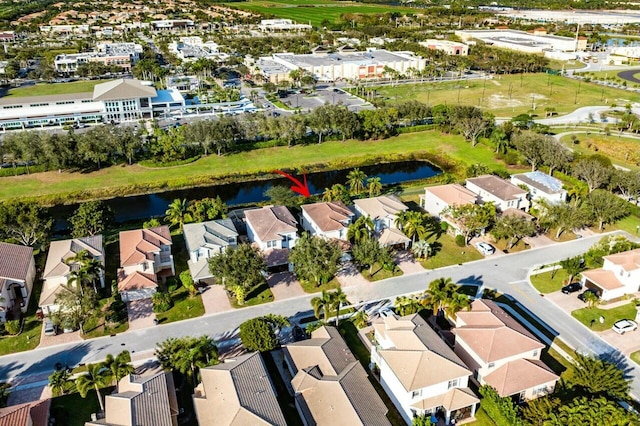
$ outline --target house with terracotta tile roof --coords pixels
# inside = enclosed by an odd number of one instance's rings
[[[453,418],[457,421],[474,417],[479,399],[467,386],[471,372],[459,357],[455,354],[421,316],[417,315],[399,317],[394,314],[383,315],[373,325],[374,331],[371,348],[371,360],[380,372],[380,383],[406,422],[410,425],[415,416],[426,414],[438,414],[443,416],[447,425]]]
[[[395,246],[407,248],[412,241],[396,226],[396,219],[400,213],[408,210],[408,207],[400,201],[397,197],[385,195],[371,198],[358,199],[354,201],[354,207],[357,217],[370,217],[374,224],[374,229],[375,235],[379,242],[383,246]]]
[[[596,290],[601,300],[606,301],[622,297],[627,294],[632,294],[640,291],[640,248],[610,255],[604,257],[604,263],[602,268],[595,269],[583,272],[581,282],[583,287]]]
[[[120,268],[117,275],[118,281],[118,290],[124,302],[152,297],[158,286],[158,276],[165,277],[175,275],[175,270],[173,258],[171,251],[172,240],[168,226],[157,227],[120,232],[119,238],[120,252]]]
[[[251,209],[244,212],[248,238],[254,244],[265,254],[266,261],[269,268],[279,267],[288,264],[288,258],[289,250],[294,247],[298,238],[297,231],[297,222],[295,218],[285,206],[266,206],[259,209]]]
[[[425,187],[425,194],[420,196],[420,206],[431,215],[442,219],[442,212],[451,207],[469,204],[475,204],[478,198],[477,194],[459,184],[447,184],[428,187]]]
[[[84,426],[136,426],[140,425],[167,426],[177,426],[178,406],[175,388],[172,373],[163,371],[149,376],[129,375],[120,380],[118,384],[118,393],[110,394],[105,397],[105,409],[104,418],[94,421],[86,422]]]
[[[62,289],[61,285],[66,285],[71,277],[73,271],[77,271],[81,266],[79,262],[69,261],[82,252],[86,252],[88,256],[102,264],[102,269],[99,274],[99,279],[102,289],[105,285],[104,276],[105,254],[102,235],[94,235],[85,237],[69,239],[51,242],[48,250],[46,262],[42,277],[44,281],[39,303],[45,315],[58,310],[58,306],[55,303],[55,298]]]
[[[0,426],[49,426],[49,410],[51,403],[51,399],[45,399],[11,406],[2,408],[0,408]]]
[[[263,425],[286,426],[286,421],[279,405],[276,392],[260,353],[253,353],[226,360],[220,364],[200,369],[201,382],[195,389],[193,397],[195,411],[199,426],[226,426]]]
[[[477,298],[471,305],[471,311],[461,311],[456,314],[455,335],[455,352],[473,372],[473,380],[480,385],[490,385],[503,397],[513,397],[520,401],[531,400],[552,392],[559,377],[540,360],[540,355],[545,346],[535,336],[508,314],[493,301]]]
[[[348,228],[356,214],[352,211],[340,201],[332,202],[321,202],[310,204],[302,205],[301,226],[312,235],[321,237],[327,239],[332,239],[347,240]]]
[[[497,176],[491,175],[484,175],[473,178],[468,178],[465,185],[467,189],[474,193],[478,196],[478,202],[482,204],[490,202],[494,203],[498,211],[504,211],[510,208],[514,208],[519,210],[528,211],[530,203],[527,197],[529,192]]]
[[[232,220],[228,218],[197,223],[184,224],[183,229],[183,233],[189,258],[187,262],[192,277],[195,282],[211,279],[212,275],[209,269],[208,259],[223,252],[229,247],[233,247],[237,246],[239,235]]]
[[[21,312],[26,312],[33,288],[33,283],[36,273],[35,262],[32,248],[26,246],[0,242],[0,322],[5,322],[7,313],[11,312],[14,317]]]
[[[285,362],[292,377],[291,384],[295,393],[295,405],[305,425],[332,426],[354,426],[358,425],[383,426],[391,425],[386,416],[388,410],[369,381],[367,373],[349,349],[337,329],[333,327],[324,326],[312,332],[310,339],[286,345],[283,349]]]

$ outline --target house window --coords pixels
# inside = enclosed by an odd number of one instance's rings
[[[421,391],[419,390],[417,390],[412,392],[412,398],[415,398],[420,396],[421,395]]]
[[[457,387],[458,385],[458,379],[453,379],[455,380],[450,380],[448,383],[448,389],[451,389],[453,387]]]
[[[546,394],[547,392],[547,388],[548,387],[544,386],[533,390],[532,394],[535,396],[538,395],[542,394]]]

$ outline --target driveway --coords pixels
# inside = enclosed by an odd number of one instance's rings
[[[527,237],[523,238],[523,241],[528,244],[531,248],[535,248],[549,246],[557,243],[545,235],[540,234],[532,237]]]
[[[602,339],[616,348],[627,357],[633,352],[640,350],[640,328],[632,332],[628,332],[623,335],[618,334],[611,329],[598,333]]]
[[[405,275],[417,273],[422,272],[425,270],[422,266],[414,257],[409,251],[403,251],[405,250],[396,252],[395,258],[395,262],[400,269]]]
[[[54,336],[48,336],[44,335],[44,327],[42,327],[41,333],[41,339],[38,348],[48,347],[62,344],[66,344],[83,341],[82,337],[80,337],[79,331],[68,333],[60,333]]]
[[[571,312],[575,310],[580,309],[587,307],[587,304],[579,300],[578,296],[582,291],[568,294],[564,294],[560,291],[556,291],[545,295],[545,298],[549,300],[556,305],[561,309],[570,315]]]
[[[202,294],[202,300],[205,310],[205,314],[213,314],[228,311],[233,309],[223,286],[219,285],[209,285]]]
[[[370,284],[370,282],[364,278],[355,265],[351,262],[344,262],[336,275],[337,280],[338,280],[343,288],[349,287],[360,286],[365,286]]]
[[[306,295],[306,292],[302,288],[300,284],[291,272],[283,272],[281,273],[273,274],[266,278],[275,300],[281,300]]]
[[[153,311],[153,306],[151,298],[146,298],[127,302],[127,307],[129,326],[129,330],[137,330],[155,326],[154,321],[156,317]]]

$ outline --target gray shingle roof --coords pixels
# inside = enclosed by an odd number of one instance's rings
[[[201,247],[214,248],[226,248],[229,244],[229,238],[238,238],[238,233],[231,219],[223,219],[197,223],[185,224],[183,230],[188,252],[194,251]]]
[[[0,277],[24,281],[27,276],[33,255],[33,249],[30,247],[0,242]]]

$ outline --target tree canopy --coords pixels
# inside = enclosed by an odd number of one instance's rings
[[[301,279],[309,282],[313,282],[316,286],[327,283],[334,277],[338,270],[342,251],[336,242],[327,240],[305,233],[296,243],[295,247],[291,251],[289,260],[293,265],[295,274]]]
[[[239,330],[239,335],[242,343],[248,350],[253,351],[267,352],[276,348],[279,343],[278,334],[279,330],[286,326],[290,325],[289,320],[285,317],[278,315],[270,314],[265,316],[254,318],[246,321],[241,324]]]
[[[72,228],[72,234],[75,238],[79,238],[103,233],[110,226],[114,223],[115,219],[113,210],[102,201],[91,201],[80,204],[69,220]]]

